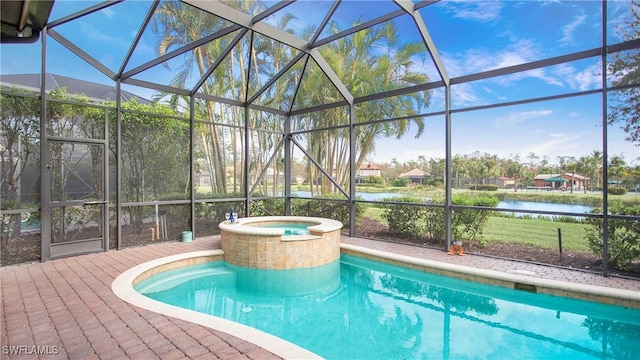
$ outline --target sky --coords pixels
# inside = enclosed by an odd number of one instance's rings
[[[491,153],[505,158],[519,156],[522,160],[532,153],[540,158],[547,157],[553,164],[559,156],[581,157],[602,148],[602,108],[599,94],[476,111],[462,111],[468,108],[545,96],[565,94],[601,88],[601,64],[599,56],[556,66],[451,86],[452,154]],[[602,43],[602,1],[441,1],[419,10],[446,72],[452,78],[596,48]],[[57,26],[54,30],[84,50],[111,71],[119,70],[151,2],[146,0],[124,2],[91,14],[80,20]],[[425,132],[415,139],[415,124],[402,139],[380,139],[370,160],[380,162],[416,160],[420,156],[427,158],[444,158],[445,118],[439,115],[425,118]],[[104,83],[111,81],[89,64],[77,58],[55,40],[47,37],[48,72]],[[41,68],[39,45],[4,45],[0,46],[0,74],[37,73]],[[345,29],[351,24],[372,19],[398,7],[390,1],[343,1],[332,19]],[[265,19],[267,23],[276,24],[286,11],[296,17],[288,24],[295,32],[320,22],[331,5],[330,1],[311,1],[303,0],[288,6],[280,12]],[[620,43],[619,29],[624,26],[629,10],[629,1],[609,1],[607,7],[607,43]],[[636,164],[640,149],[624,140],[625,134],[616,126],[610,126],[609,131],[609,155],[623,155],[628,164]],[[125,70],[129,70],[155,58],[159,36],[146,30]],[[168,83],[177,72],[183,59],[179,58],[149,70],[135,77],[141,80]],[[58,19],[99,2],[58,0],[54,6],[50,20]],[[441,78],[426,50],[420,58],[415,58],[410,69],[436,81]],[[404,15],[393,20],[398,27],[403,42],[418,41],[421,37],[409,15]],[[425,113],[434,113],[444,110],[444,90],[436,89]],[[125,85],[123,89],[150,98],[153,90]]]

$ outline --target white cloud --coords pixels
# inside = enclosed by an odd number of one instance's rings
[[[523,79],[528,78],[534,78],[539,79],[546,83],[551,85],[555,85],[561,87],[565,87],[565,85],[561,78],[549,75],[545,69],[540,68],[522,72],[513,74],[502,77],[495,78],[494,81],[499,84],[503,86],[510,86],[514,83]]]
[[[555,133],[549,134],[549,140],[542,142],[531,147],[526,153],[532,152],[536,154],[550,154],[551,159],[555,155],[582,156],[584,151],[580,146],[581,141],[580,140],[585,134],[578,132],[573,134],[561,133]]]
[[[590,66],[575,75],[575,78],[569,78],[569,80],[574,80],[575,82],[574,88],[578,88],[580,90],[587,90],[595,88],[598,88],[602,86],[601,66],[599,63],[594,65]]]
[[[524,63],[526,60],[521,56],[523,55],[513,52],[505,52],[500,54],[499,53],[498,64],[493,68],[501,68],[508,67]]]
[[[562,27],[562,31],[563,37],[558,41],[562,44],[570,44],[573,40],[573,35],[576,30],[580,25],[584,24],[587,18],[586,14],[581,14],[575,18],[572,22]]]
[[[441,77],[439,73],[430,56],[428,55],[423,58],[418,57],[414,57],[412,62],[408,69],[409,71],[427,75],[430,82],[437,81],[441,80]]]
[[[445,158],[445,150],[424,150],[406,149],[402,149],[397,154],[392,154],[396,156],[389,156],[389,154],[383,152],[374,156],[375,160],[389,163],[394,158],[400,161],[415,160],[422,156],[427,159],[432,159],[430,158],[438,159]]]
[[[108,19],[113,19],[115,16],[115,11],[111,8],[106,8],[101,11]]]
[[[470,49],[460,54],[443,53],[442,57],[450,76],[454,77],[513,66],[537,60],[543,57],[533,40],[520,40],[502,49],[492,51],[488,49]],[[599,60],[586,65],[578,63],[564,64],[551,67],[540,68],[493,78],[485,80],[483,84],[496,84],[507,88],[527,78],[537,79],[548,85],[579,91],[583,91],[595,89],[601,87],[600,62]],[[453,89],[457,88],[461,97],[457,99],[455,95],[451,97],[458,106],[473,106],[481,104],[486,101],[477,87],[456,85]],[[498,93],[494,90],[488,91],[490,85],[483,85],[482,88],[485,95],[494,95]],[[501,96],[499,100],[508,100]],[[491,98],[492,102],[498,98]]]
[[[526,111],[508,114],[507,116],[496,119],[495,124],[498,127],[510,127],[516,124],[532,119],[537,119],[541,117],[545,117],[550,115],[554,112],[551,110],[538,110],[534,111]]]
[[[478,105],[481,100],[476,94],[472,86],[466,83],[462,84],[456,84],[451,87],[451,99],[454,106],[459,107],[473,105]]]
[[[499,17],[502,7],[502,3],[494,1],[450,1],[456,5],[448,7],[449,12],[454,14],[454,17],[470,20],[481,22],[489,22],[494,20]]]
[[[118,45],[130,44],[130,41],[116,35],[109,35],[109,33],[97,28],[92,24],[86,21],[82,21],[80,24],[83,34],[87,37],[93,40],[97,43],[103,44],[120,44]]]
[[[520,40],[513,43],[509,44],[503,49],[476,48],[467,50],[458,54],[445,53],[441,55],[449,73],[453,77],[516,65],[532,61],[540,58],[534,42],[531,40]]]

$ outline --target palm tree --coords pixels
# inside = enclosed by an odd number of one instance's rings
[[[572,175],[571,178],[571,188],[570,186],[571,193],[573,193],[575,182],[575,173],[578,167],[578,164],[575,159],[576,158],[570,157],[565,167],[567,171],[570,171]]]
[[[455,172],[455,187],[460,189],[460,180],[459,176],[462,175],[463,177],[468,174],[468,170],[469,164],[468,160],[464,157],[457,154],[454,157],[452,161],[452,166]]]
[[[320,51],[327,61],[334,66],[334,71],[356,97],[423,83],[429,81],[426,75],[411,71],[414,59],[424,49],[416,43],[401,43],[398,28],[392,21],[383,26],[371,29],[366,29],[323,46]],[[417,127],[416,138],[421,135],[425,127],[423,119],[419,117],[411,118],[405,117],[418,114],[421,106],[427,106],[431,94],[425,91],[397,97],[362,103],[356,107],[356,122],[361,123],[384,119],[402,118],[401,120],[372,123],[355,127],[357,156],[354,165],[359,168],[365,160],[375,149],[376,140],[385,137],[401,138],[408,132],[411,124]],[[310,148],[322,148],[321,159],[316,159],[328,170],[335,171],[336,181],[345,186],[348,182],[348,156],[349,152],[348,127],[324,130],[325,136],[309,136],[308,140]],[[307,102],[312,104],[333,102],[342,100],[341,96],[320,70],[305,74],[298,93],[308,97]],[[319,129],[348,124],[348,118],[344,109],[333,109],[305,118],[305,123],[298,123],[297,128]],[[329,25],[335,34],[341,30],[333,23]],[[371,49],[387,48],[387,53],[378,53]],[[322,184],[323,191],[331,191],[329,184]],[[323,143],[313,144],[314,139],[319,139]]]
[[[639,183],[640,185],[640,166],[636,165],[636,166],[629,170],[630,174],[629,174],[632,178],[635,185],[635,189],[636,193],[639,189],[638,186]]]
[[[597,188],[600,180],[598,176],[603,165],[603,160],[602,156],[603,156],[602,152],[598,150],[593,150],[590,155],[587,156],[585,160],[586,164],[586,168],[588,172],[591,177],[592,185],[593,189],[594,183]]]
[[[608,169],[611,174],[615,176],[616,185],[620,183],[619,177],[624,173],[626,168],[626,164],[623,157],[619,155],[615,155],[611,157],[609,162]]]
[[[495,177],[500,175],[500,167],[498,166],[497,155],[491,155],[484,153],[482,161],[482,166],[485,170],[484,171],[485,178],[483,182],[485,184],[487,184],[489,179],[495,178]]]
[[[565,171],[567,162],[570,157],[568,156],[557,156],[556,159],[558,163],[558,172],[563,172]]]
[[[366,29],[323,46],[320,50],[329,63],[335,66],[334,70],[356,97],[428,82],[426,75],[412,71],[415,60],[425,49],[421,42],[403,42],[395,22],[388,22],[374,29]],[[213,178],[213,187],[219,192],[226,192],[226,158],[231,156],[236,174],[242,174],[244,158],[236,159],[237,149],[253,145],[253,166],[258,169],[266,165],[266,155],[274,150],[268,147],[275,142],[264,137],[250,135],[254,142],[245,144],[237,131],[225,134],[214,122],[223,122],[232,126],[240,126],[243,122],[239,108],[224,106],[208,101],[199,101],[197,111],[209,124],[202,132],[202,141]],[[260,78],[271,77],[278,73],[291,56],[292,48],[256,34],[250,50],[252,66],[249,70],[239,44],[232,50],[228,65],[216,67],[200,91],[208,94],[242,99],[245,88]],[[356,108],[356,118],[359,123],[380,119],[402,118],[396,121],[370,124],[357,128],[356,140],[357,156],[355,163],[359,167],[367,156],[374,151],[376,139],[384,137],[402,138],[413,124],[417,129],[416,137],[421,136],[425,126],[422,118],[409,116],[418,114],[421,107],[428,104],[431,94],[427,91],[362,104]],[[325,128],[320,135],[308,135],[306,140],[309,154],[343,185],[348,184],[349,140],[349,129],[334,126],[348,124],[348,113],[341,108],[335,108],[319,113],[299,117],[295,128],[307,130]],[[255,104],[285,110],[293,100],[298,107],[342,101],[342,97],[311,58],[304,57],[298,61],[308,63],[304,74],[292,71],[293,78],[279,80],[256,99]],[[153,29],[162,37],[157,47],[160,55],[203,38],[227,25],[219,19],[181,3],[163,2],[159,7]],[[233,36],[230,35],[193,49],[172,81],[172,85],[184,88],[195,69],[203,77],[222,53]],[[250,118],[254,122],[249,128],[279,131],[277,118],[260,112]],[[258,11],[252,2],[227,1],[228,5],[246,12]],[[287,23],[294,17],[287,15],[282,17],[278,26],[286,31]],[[321,183],[322,191],[332,191],[331,181]],[[299,82],[298,97],[294,100],[290,98]],[[240,76],[232,74],[234,68],[241,68]],[[174,95],[171,99],[177,107],[179,97]],[[333,22],[331,26],[335,33],[340,31]],[[273,123],[265,129],[265,120]],[[302,69],[301,65],[295,64],[296,69]],[[378,52],[371,49],[385,49]],[[232,149],[229,155],[227,145]]]
[[[482,176],[484,167],[482,166],[479,152],[476,151],[472,156],[469,156],[469,165],[468,169],[470,176],[473,180],[473,185],[478,185],[479,179]]]
[[[532,169],[536,166],[536,162],[539,158],[540,157],[534,154],[536,153],[530,152],[527,157],[529,160],[529,164],[528,162],[529,168],[529,170],[534,170]]]
[[[198,9],[178,2],[163,2],[156,11],[156,20],[152,25],[153,31],[162,36],[156,48],[160,56],[167,54],[174,48],[179,48],[198,40],[224,27],[225,22]],[[209,123],[208,132],[202,131],[202,140],[205,147],[209,169],[212,179],[212,189],[221,193],[226,192],[226,181],[224,155],[223,136],[217,126],[213,124],[216,119],[216,107],[210,101],[198,101],[197,113],[207,118]],[[180,65],[180,70],[172,80],[171,85],[185,89],[195,66],[200,76],[204,76],[225,46],[220,42],[213,41],[209,46],[200,46],[192,50],[191,56],[184,56],[184,63]],[[228,86],[224,82],[208,83],[203,86],[203,92],[209,94],[227,91],[220,88],[214,91],[213,86],[223,87]],[[172,94],[169,101],[176,107],[180,106],[180,96]],[[220,112],[218,116],[223,117],[224,113]],[[223,107],[217,107],[219,111]]]
[[[514,192],[517,191],[518,185],[518,180],[522,180],[524,176],[525,167],[520,163],[517,161],[513,160],[509,160],[508,163],[507,172],[507,176],[511,178],[515,179],[514,190]]]

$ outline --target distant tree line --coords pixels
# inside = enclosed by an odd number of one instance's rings
[[[525,160],[518,155],[504,158],[494,154],[484,153],[477,151],[471,154],[455,154],[452,160],[452,171],[451,178],[452,186],[456,188],[466,187],[470,185],[488,185],[493,178],[504,177],[514,179],[519,187],[532,186],[534,177],[539,174],[558,174],[565,173],[582,175],[590,178],[592,187],[597,188],[603,188],[603,178],[602,173],[603,156],[601,151],[593,150],[592,152],[578,158],[571,156],[556,156],[556,162],[551,163],[548,156],[541,157],[533,153],[529,153]],[[445,158],[428,158],[421,156],[416,159],[402,162],[395,159],[388,163],[375,163],[381,169],[385,182],[392,183],[400,174],[413,169],[420,169],[428,173],[432,181],[437,180],[441,185],[444,181],[445,163]],[[609,179],[628,187],[634,186],[640,182],[640,165],[627,164],[623,155],[612,155],[607,162]]]

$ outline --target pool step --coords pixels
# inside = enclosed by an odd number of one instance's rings
[[[157,276],[152,277],[154,281],[145,280],[135,286],[135,290],[143,294],[164,291],[184,283],[198,278],[218,276],[235,276],[236,273],[223,266],[216,266],[214,267],[199,268],[188,270],[182,269],[178,269],[167,271],[165,275],[160,278]]]

